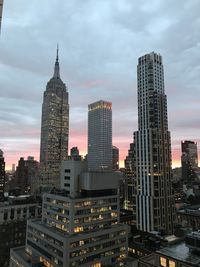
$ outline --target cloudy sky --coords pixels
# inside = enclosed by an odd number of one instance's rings
[[[197,141],[200,147],[200,19],[199,15],[200,5],[199,0],[92,0],[35,0],[31,1],[23,0],[6,0],[4,4],[2,27],[0,39],[0,146],[4,152],[7,168],[22,156],[34,155],[38,160],[39,154],[41,111],[42,100],[47,81],[51,78],[55,61],[56,45],[59,41],[60,55],[61,77],[68,87],[70,98],[70,147],[78,146],[83,155],[87,150],[87,108],[88,104],[101,99],[112,101],[113,105],[113,144],[120,148],[120,159],[123,160],[132,141],[133,131],[137,131],[137,106],[136,69],[138,57],[146,53],[153,51],[160,53],[163,57],[165,72],[165,88],[168,99],[169,128],[172,136],[173,167],[180,165],[180,141],[187,139]]]

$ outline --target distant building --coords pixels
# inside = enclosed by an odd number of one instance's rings
[[[56,187],[60,184],[59,177],[60,167],[61,161],[67,157],[68,153],[68,146],[69,124],[69,112],[68,95],[68,91],[66,86],[63,82],[60,77],[60,71],[58,57],[58,49],[57,54],[54,70],[54,75],[47,84],[44,94],[42,109],[41,133],[40,156],[40,173],[41,177],[39,182],[41,187],[49,188]]]
[[[88,106],[88,167],[89,171],[106,170],[112,170],[112,103],[101,100],[100,101],[93,103]]]
[[[121,266],[127,256],[128,248],[128,226],[119,223],[119,199],[118,190],[119,174],[115,172],[98,171],[90,172],[85,171],[85,163],[72,158],[62,162],[61,181],[63,187],[59,190],[53,189],[51,193],[43,195],[43,201],[42,220],[28,220],[26,246],[11,250],[10,267],[24,266],[28,267],[35,266],[52,266],[68,267],[85,266],[101,267],[106,266]],[[69,184],[66,188],[65,183]]]
[[[38,184],[38,170],[39,164],[35,159],[34,161],[34,157],[30,156],[25,161],[23,157],[22,156],[18,162],[18,165],[16,169],[14,181],[14,185],[15,189],[16,187],[20,189],[21,194],[27,193],[29,192],[34,193],[38,187],[37,182]]]
[[[198,156],[197,147],[197,143],[190,141],[186,140],[188,141],[182,141],[181,144],[182,153],[181,157],[182,169],[182,180],[185,182],[190,184],[195,180],[196,174],[195,172],[198,167]]]
[[[1,30],[2,16],[3,8],[3,4],[4,0],[0,0],[0,32]]]
[[[72,147],[70,151],[71,152],[70,155],[73,156],[79,156],[79,151],[78,147]]]
[[[15,187],[18,187],[21,191],[22,194],[27,193],[29,190],[30,192],[30,185],[28,179],[28,170],[26,164],[26,163],[23,157],[22,156],[18,162],[18,166],[16,167],[15,178]]]
[[[0,204],[0,256],[1,254],[0,261],[0,267],[8,267],[9,265],[10,252],[10,248],[21,246],[25,244],[26,231],[26,227],[27,219],[32,218],[38,217],[41,212],[40,208],[34,199],[30,196],[25,195],[27,196],[10,197],[5,201]]]
[[[15,164],[12,164],[12,173],[16,172],[15,171]]]
[[[29,186],[29,190],[31,193],[35,193],[36,192],[38,188],[38,184],[39,166],[39,162],[35,160],[33,156],[28,156],[27,160],[25,162],[26,168],[27,166],[28,182]]]
[[[5,163],[4,159],[3,152],[4,151],[0,150],[0,201],[4,200],[5,184],[6,175],[5,170]]]
[[[164,73],[162,61],[162,56],[153,52],[143,56],[138,59],[137,74],[138,98],[138,131],[134,133],[135,153],[135,183],[134,187],[136,208],[134,210],[138,229],[149,232],[164,229],[167,234],[171,234],[173,231],[174,213],[174,199],[172,190],[171,148],[170,133],[168,130],[167,105],[167,99],[164,88]]]
[[[72,147],[70,151],[71,158],[72,156],[73,158],[73,159],[77,160],[81,160],[81,156],[79,155],[79,151],[78,147]]]
[[[125,209],[133,211],[133,206],[135,205],[134,190],[134,181],[135,177],[134,170],[134,164],[135,148],[134,143],[131,143],[128,152],[128,156],[127,154],[125,161],[124,159],[125,173],[124,171],[125,179],[125,204],[124,202]]]
[[[118,170],[119,168],[119,148],[115,147],[117,146],[112,146],[112,169],[114,170]]]

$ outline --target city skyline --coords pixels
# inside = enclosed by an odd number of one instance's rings
[[[198,101],[199,71],[199,57],[198,50],[199,30],[198,12],[200,4],[197,0],[182,4],[182,1],[164,3],[164,1],[153,1],[152,5],[129,1],[111,1],[92,4],[92,1],[80,2],[58,5],[58,1],[52,1],[52,6],[49,6],[47,1],[30,3],[21,0],[21,5],[16,1],[5,1],[4,7],[1,34],[0,61],[1,74],[0,85],[1,116],[0,147],[4,153],[7,169],[21,157],[32,155],[39,160],[40,132],[42,93],[45,88],[46,82],[51,76],[56,44],[59,40],[62,68],[61,75],[70,89],[70,126],[69,147],[78,146],[81,154],[87,154],[87,105],[103,97],[113,103],[113,145],[119,147],[121,161],[125,159],[129,146],[133,139],[133,133],[137,128],[137,95],[136,72],[137,58],[143,54],[153,51],[159,52],[164,57],[165,73],[165,86],[168,96],[169,127],[171,132],[173,161],[173,166],[181,164],[181,140],[191,140],[199,143],[199,120],[198,116],[200,109]],[[51,19],[59,14],[60,20],[55,21]],[[155,17],[159,12],[159,16]]]

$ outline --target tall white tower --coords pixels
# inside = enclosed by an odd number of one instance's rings
[[[168,130],[167,107],[167,99],[164,90],[164,74],[162,61],[162,57],[153,52],[139,58],[137,69],[138,97],[138,124],[139,130],[134,133],[135,151],[135,164],[136,168],[135,172],[136,176],[135,185],[135,201],[136,205],[134,208],[138,230],[150,231],[163,229],[167,233],[169,234],[173,232],[174,209],[171,182],[171,148],[170,133]]]

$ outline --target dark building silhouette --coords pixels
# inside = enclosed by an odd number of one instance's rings
[[[79,151],[78,147],[72,147],[70,151],[70,153],[71,157],[75,160],[81,160],[82,156],[81,158],[81,155],[79,155]]]
[[[42,109],[41,133],[40,156],[40,186],[50,188],[55,186],[58,187],[59,185],[59,177],[60,165],[61,161],[67,157],[68,153],[68,146],[69,124],[69,113],[68,94],[68,90],[66,86],[60,77],[60,72],[58,56],[58,48],[57,50],[57,55],[54,70],[54,75],[47,84],[46,89],[44,93]]]
[[[29,189],[29,190],[31,193],[35,193],[36,190],[38,186],[37,187],[38,181],[39,164],[39,162],[35,160],[33,156],[28,156],[27,161],[26,159],[25,164],[27,168],[28,181]]]
[[[119,148],[115,147],[117,146],[112,146],[112,158],[113,170],[118,170],[119,168]]]
[[[170,133],[168,130],[167,105],[167,99],[164,88],[164,73],[162,61],[162,56],[153,52],[139,58],[138,62],[137,71],[138,101],[138,131],[134,133],[135,153],[135,174],[136,176],[134,189],[135,191],[135,200],[136,206],[134,211],[138,229],[149,232],[163,230],[168,234],[173,233],[174,211],[174,198],[172,192],[172,186],[171,181],[172,177],[171,162],[171,148]]]
[[[134,158],[135,148],[134,143],[131,143],[130,145],[130,149],[128,150],[128,154],[125,159],[124,162],[125,170],[124,168],[125,184],[125,204],[124,202],[125,209],[129,210],[133,210],[134,200],[134,177],[135,179],[134,170]]]
[[[182,180],[186,183],[191,184],[195,179],[196,175],[196,171],[198,167],[198,160],[197,143],[195,142],[186,140],[181,142],[181,147],[182,153],[181,157],[182,169]]]
[[[38,167],[39,163],[35,160],[34,161],[34,157],[30,156],[25,161],[23,157],[22,156],[18,162],[18,166],[16,168],[15,177],[14,181],[14,188],[19,188],[19,192],[22,194],[30,192],[32,193],[35,192],[35,188],[37,187],[36,183],[38,182]],[[12,188],[9,189],[12,189],[13,187]]]
[[[0,200],[1,202],[4,198],[5,184],[6,175],[5,170],[5,163],[4,159],[3,152],[4,151],[0,150]]]
[[[21,193],[27,193],[29,190],[30,184],[29,186],[28,177],[28,170],[26,164],[26,163],[23,157],[22,156],[18,162],[18,166],[16,167],[15,178],[15,187],[19,188]]]

